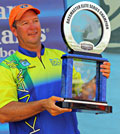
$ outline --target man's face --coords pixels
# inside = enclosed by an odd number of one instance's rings
[[[18,38],[19,42],[20,45],[26,47],[30,47],[30,45],[38,45],[40,44],[41,28],[40,23],[38,17],[34,11],[30,10],[28,10],[28,11],[24,13],[24,15],[19,19],[21,20],[16,21],[16,27],[18,28],[14,29],[14,32],[13,32],[16,37]]]

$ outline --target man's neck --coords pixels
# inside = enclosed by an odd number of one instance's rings
[[[37,46],[31,46],[33,47],[29,46],[31,47],[26,47],[27,45],[22,46],[24,45],[20,45],[21,47],[30,51],[36,52],[38,57],[40,58],[41,57],[41,53],[42,45],[41,44]]]

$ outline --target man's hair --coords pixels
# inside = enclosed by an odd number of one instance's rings
[[[14,21],[12,26],[17,29],[16,22],[17,21]]]

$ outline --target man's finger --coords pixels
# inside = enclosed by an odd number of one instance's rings
[[[110,62],[103,62],[103,65],[106,65],[111,66]]]
[[[110,73],[110,70],[106,69],[100,69],[100,72],[107,73],[111,74]]]
[[[54,101],[64,101],[64,98],[54,96],[53,95],[50,99]]]
[[[109,73],[102,73],[105,77],[109,78],[110,74],[109,76]]]

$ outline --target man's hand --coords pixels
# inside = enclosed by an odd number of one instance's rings
[[[110,68],[111,64],[108,62],[103,62],[103,63],[100,67],[101,69],[99,70],[103,73],[102,74],[108,78],[109,78],[110,74]]]
[[[64,99],[59,97],[53,96],[47,99],[46,100],[44,105],[44,109],[48,111],[52,116],[56,116],[65,112],[71,112],[72,110],[73,109],[61,108],[55,105],[56,101],[63,101]]]

